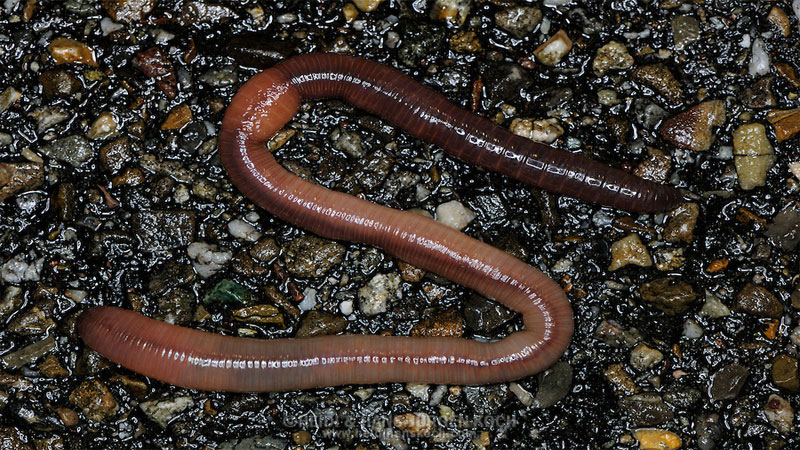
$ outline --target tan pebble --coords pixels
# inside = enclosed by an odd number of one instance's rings
[[[680,437],[676,434],[668,430],[652,429],[639,429],[634,432],[634,436],[639,442],[639,448],[643,450],[672,450],[680,448],[682,444]]]
[[[735,130],[733,135],[734,153],[734,160],[741,189],[750,190],[765,184],[767,171],[771,168],[775,161],[773,149],[766,135],[764,125],[757,123],[743,124]]]
[[[115,117],[111,113],[106,111],[100,114],[96,120],[91,125],[87,135],[91,139],[103,139],[116,133],[118,124]]]
[[[95,55],[94,49],[81,42],[72,39],[60,37],[53,40],[47,47],[56,64],[75,63],[84,64],[96,67],[98,66]]]
[[[420,412],[415,413],[409,413],[398,415],[393,418],[393,422],[394,426],[401,430],[415,435],[422,436],[430,435],[434,428],[434,423],[428,414]]]
[[[564,30],[560,30],[532,52],[534,55],[542,64],[549,66],[553,66],[560,62],[569,52],[571,50],[573,43]]]
[[[353,0],[353,2],[358,9],[364,12],[370,12],[375,10],[384,0]]]
[[[647,267],[652,266],[653,262],[648,250],[646,246],[641,241],[638,235],[632,233],[627,236],[613,243],[611,247],[612,259],[609,270],[613,271],[631,264],[643,267]]]
[[[166,120],[162,123],[161,128],[163,130],[176,130],[181,128],[193,119],[192,112],[188,105],[182,104],[177,106],[170,111]]]

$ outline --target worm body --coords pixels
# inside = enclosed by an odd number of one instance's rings
[[[82,314],[78,331],[87,344],[111,360],[137,372],[168,383],[196,389],[235,391],[278,391],[347,384],[361,384],[406,381],[451,384],[483,384],[516,379],[544,370],[559,358],[569,344],[573,329],[572,310],[564,293],[556,283],[537,270],[506,253],[417,214],[390,209],[301,180],[282,168],[263,144],[295,115],[302,100],[337,98],[382,117],[406,131],[442,147],[452,155],[531,184],[590,201],[637,211],[654,211],[672,208],[681,198],[672,187],[658,185],[576,155],[531,142],[450,103],[444,97],[387,66],[357,58],[323,53],[293,57],[255,76],[239,90],[225,114],[219,138],[220,157],[234,184],[252,201],[282,219],[328,238],[355,241],[380,247],[397,258],[436,273],[498,301],[521,314],[526,328],[498,342],[485,343],[455,338],[421,338],[390,336],[330,336],[301,339],[261,340],[229,337],[171,325],[114,307],[98,307]]]

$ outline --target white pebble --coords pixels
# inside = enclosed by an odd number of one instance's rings
[[[744,34],[740,43],[739,44],[740,47],[745,48],[750,48],[752,44],[751,38],[749,34]]]
[[[435,213],[437,221],[454,229],[461,230],[467,226],[476,217],[475,213],[463,206],[460,202],[454,200],[437,206]]]
[[[197,273],[203,278],[207,278],[213,275],[224,267],[232,258],[232,252],[224,250],[219,250],[217,245],[200,242],[192,242],[187,249],[187,253],[192,262]]]
[[[110,17],[104,17],[100,22],[100,26],[103,36],[106,36],[116,31],[123,29],[122,25],[113,21]]]
[[[696,320],[692,319],[687,319],[684,323],[683,332],[683,336],[689,339],[697,339],[703,336],[703,329]]]
[[[758,38],[753,41],[751,49],[752,54],[750,63],[749,64],[749,71],[750,75],[765,75],[769,73],[770,63],[770,57],[764,47],[764,42]]]
[[[794,345],[800,347],[800,326],[798,326],[794,328],[790,334],[790,339]]]
[[[436,406],[441,402],[448,390],[447,385],[438,385],[432,394],[429,404],[432,406]]]
[[[39,281],[42,268],[44,264],[44,257],[40,258],[29,263],[25,261],[21,255],[17,255],[5,262],[0,269],[0,275],[3,281],[9,284],[16,284],[25,281]]]
[[[523,388],[522,386],[515,382],[509,383],[509,388],[516,396],[524,406],[530,406],[533,402],[533,398],[530,392]]]
[[[260,218],[260,215],[255,211],[249,211],[245,216],[245,218],[248,222],[253,223],[257,222]]]
[[[429,385],[424,383],[407,383],[406,386],[406,390],[413,396],[427,402],[429,399]]]
[[[353,313],[354,308],[353,307],[354,305],[352,300],[346,300],[341,302],[339,306],[340,310],[343,315],[348,316]]]
[[[400,276],[397,274],[377,274],[364,286],[358,292],[359,302],[359,306],[363,314],[367,316],[372,316],[387,311],[390,300],[402,297],[402,292],[400,289]]]
[[[231,235],[239,239],[255,242],[261,237],[261,233],[252,225],[240,219],[234,219],[228,223],[228,230]]]
[[[303,311],[307,311],[313,309],[317,304],[316,300],[316,296],[317,292],[316,289],[310,288],[306,288],[303,293],[304,299],[298,304],[298,308]]]

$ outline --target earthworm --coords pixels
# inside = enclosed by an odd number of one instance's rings
[[[265,148],[265,142],[294,116],[303,100],[337,98],[390,121],[403,130],[435,144],[454,156],[532,184],[586,200],[638,211],[657,211],[673,207],[680,197],[674,189],[649,182],[582,157],[523,139],[447,101],[444,97],[391,68],[359,58],[330,54],[295,56],[254,76],[240,88],[226,111],[218,140],[220,157],[235,186],[252,201],[278,217],[324,237],[354,241],[379,247],[393,256],[461,284],[522,314],[525,329],[493,343],[448,337],[365,336],[347,335],[270,340],[230,337],[172,325],[115,307],[96,307],[82,314],[78,326],[80,335],[89,346],[116,363],[147,376],[175,385],[204,390],[243,391],[279,391],[348,384],[415,382],[474,385],[518,379],[546,369],[565,352],[573,332],[572,308],[558,284],[536,269],[502,251],[418,214],[390,209],[304,181],[283,169]]]

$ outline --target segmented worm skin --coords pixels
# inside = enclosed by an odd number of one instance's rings
[[[521,314],[526,328],[494,343],[442,337],[360,336],[351,335],[265,340],[229,337],[171,325],[114,307],[97,307],[82,314],[78,330],[86,343],[109,359],[139,373],[172,384],[204,390],[243,391],[278,391],[347,384],[365,384],[403,381],[471,385],[513,380],[542,371],[554,363],[567,348],[573,332],[572,309],[559,285],[539,271],[504,252],[418,214],[387,208],[301,180],[283,169],[265,148],[265,142],[294,116],[303,100],[337,98],[388,120],[404,130],[439,146],[456,157],[541,187],[590,201],[638,211],[664,210],[676,204],[680,196],[671,188],[654,184],[590,160],[523,139],[448,102],[444,97],[386,66],[358,58],[328,54],[295,56],[253,77],[237,93],[226,112],[219,138],[220,157],[234,184],[255,203],[280,218],[327,238],[355,241],[380,247],[395,257],[441,275],[500,302]]]

